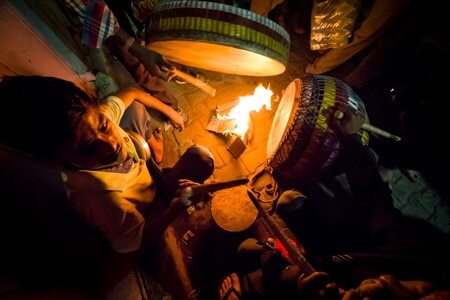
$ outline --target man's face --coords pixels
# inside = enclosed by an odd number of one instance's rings
[[[77,167],[87,169],[97,169],[123,162],[128,156],[128,154],[121,135],[116,124],[112,122],[100,111],[93,109],[89,109],[86,113],[79,117],[74,127],[74,134],[75,138],[66,143],[59,152],[62,159]]]

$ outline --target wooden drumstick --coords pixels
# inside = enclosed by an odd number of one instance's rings
[[[163,67],[163,70],[169,72],[182,79],[192,84],[214,97],[216,93],[216,89],[215,89],[206,83],[182,71],[181,71],[174,67],[172,69],[166,68],[168,67]]]
[[[362,127],[361,128],[369,132],[385,137],[391,139],[395,141],[401,141],[401,137],[392,134],[386,131],[367,123],[363,123]]]
[[[371,133],[373,133],[383,137],[391,139],[395,141],[401,141],[401,137],[394,135],[384,130],[367,123],[363,123],[361,127],[363,129]],[[344,113],[342,111],[338,110],[334,114],[337,119],[341,119],[344,117]]]

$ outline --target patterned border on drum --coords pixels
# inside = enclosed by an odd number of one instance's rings
[[[300,154],[306,146],[313,131],[311,126],[306,126],[306,128],[294,121],[290,125],[288,130],[283,137],[271,162],[271,166],[277,169],[284,170],[292,167],[297,160],[297,156],[291,154]],[[301,82],[300,102],[305,101],[309,101],[309,99],[313,99],[312,95],[313,91],[313,77],[310,76],[303,79]],[[294,120],[301,118],[310,124],[315,124],[316,114],[304,111],[302,111],[298,106],[296,109]],[[303,138],[299,140],[298,135],[301,134]]]
[[[160,4],[155,8],[155,13],[165,10],[170,10],[181,7],[188,8],[195,8],[199,9],[220,11],[230,13],[235,15],[244,17],[251,20],[261,24],[275,31],[283,37],[286,41],[290,43],[290,38],[289,33],[276,23],[269,19],[251,11],[234,6],[219,3],[204,1],[196,1],[187,0],[183,1],[167,1]]]
[[[180,39],[208,42],[219,41],[223,43],[274,58],[286,65],[289,56],[290,40],[289,35],[282,27],[270,20],[247,10],[223,4],[200,1],[170,1],[158,6],[155,12],[148,29],[148,42],[152,42],[168,40],[175,38]]]
[[[294,120],[289,126],[273,158],[269,163],[274,170],[274,175],[283,177],[284,180],[293,181],[297,179],[305,180],[306,179],[314,180],[327,168],[331,165],[339,153],[340,147],[340,143],[334,131],[329,125],[329,115],[333,111],[329,109],[337,102],[344,103],[364,113],[365,109],[363,102],[353,91],[348,85],[332,77],[317,75],[304,78],[301,85],[301,91],[298,104],[296,108]]]

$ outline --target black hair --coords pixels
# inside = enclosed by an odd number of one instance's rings
[[[32,76],[7,76],[0,83],[0,143],[37,156],[47,158],[53,158],[60,146],[71,137],[71,128],[73,124],[74,116],[84,114],[89,108],[97,106],[97,101],[71,82],[54,77]]]

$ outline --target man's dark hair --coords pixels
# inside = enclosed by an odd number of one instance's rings
[[[0,143],[37,156],[47,158],[53,158],[58,148],[66,141],[71,138],[71,128],[74,116],[84,114],[89,108],[97,105],[97,101],[71,82],[53,77],[31,76],[4,77],[0,84]]]

